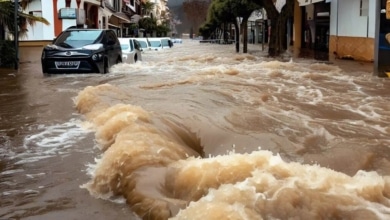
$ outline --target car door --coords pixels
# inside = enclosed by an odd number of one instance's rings
[[[121,53],[121,49],[119,41],[115,33],[111,30],[107,30],[107,34],[106,32],[107,38],[107,52],[108,58],[110,65],[113,65],[117,63],[118,59],[121,59],[122,54]]]

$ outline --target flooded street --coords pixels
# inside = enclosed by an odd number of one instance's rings
[[[25,48],[21,51],[21,63],[19,71],[0,70],[1,97],[0,108],[0,219],[169,219],[390,219],[390,129],[388,125],[390,118],[390,79],[373,76],[371,65],[352,61],[337,61],[333,65],[302,59],[287,59],[282,62],[267,58],[259,45],[249,45],[249,54],[235,54],[233,45],[202,44],[188,40],[165,51],[148,51],[143,54],[143,61],[135,64],[118,64],[107,74],[54,75],[42,76],[40,65],[40,50]]]

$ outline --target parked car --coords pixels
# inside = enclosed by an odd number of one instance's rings
[[[149,43],[150,41],[150,46],[151,50],[154,50],[158,51],[163,49],[162,43],[160,38],[148,38]]]
[[[116,64],[122,62],[122,50],[118,38],[113,30],[105,29],[76,29],[71,28],[64,31],[54,39],[52,43],[44,47],[41,58],[42,69],[43,73],[108,73],[111,66]]]
[[[161,40],[163,49],[165,49],[173,47],[173,43],[171,39],[167,37],[160,38]]]
[[[143,49],[141,47],[140,43],[134,38],[118,38],[121,46],[122,52],[122,61],[128,63],[135,63],[139,60],[142,60],[142,56],[141,53]]]
[[[144,51],[150,50],[150,43],[147,38],[136,38],[136,40],[140,43],[141,47],[143,50]]]

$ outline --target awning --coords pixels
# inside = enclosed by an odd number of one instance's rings
[[[111,18],[115,17],[117,21],[118,22],[112,22],[115,23],[121,24],[124,23],[133,23],[130,20],[130,19],[125,13],[121,12],[115,12],[117,13],[113,13],[110,18],[110,20],[114,20]]]
[[[116,25],[109,23],[108,22],[108,26],[111,27],[117,28],[120,29],[120,27]]]

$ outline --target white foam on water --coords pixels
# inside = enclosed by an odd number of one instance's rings
[[[64,155],[69,154],[73,147],[75,149],[75,144],[86,136],[86,134],[90,132],[80,126],[81,122],[79,120],[71,119],[71,120],[62,124],[58,124],[49,126],[42,125],[38,126],[39,130],[43,130],[40,132],[35,134],[29,135],[25,137],[23,147],[25,150],[10,157],[10,159],[16,159],[15,164],[20,164],[31,163],[48,158],[60,155]],[[85,149],[89,151],[91,149]]]

